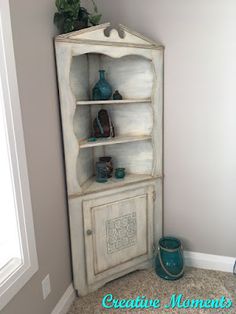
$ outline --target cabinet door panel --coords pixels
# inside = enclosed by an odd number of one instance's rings
[[[84,213],[85,237],[87,272],[88,282],[91,283],[97,280],[101,280],[110,274],[113,274],[146,260],[151,257],[152,243],[152,217],[153,213],[152,202],[152,187],[147,188],[142,188],[135,191],[118,194],[95,200],[85,201],[83,205]]]

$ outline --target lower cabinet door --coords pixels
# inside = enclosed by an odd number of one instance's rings
[[[153,237],[153,186],[147,186],[149,187],[139,188],[133,191],[129,191],[94,199],[83,201],[84,230],[86,256],[87,278],[89,284],[102,280],[117,273],[125,271],[128,268],[146,261],[152,257]]]

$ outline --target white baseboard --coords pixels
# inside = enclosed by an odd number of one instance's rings
[[[72,284],[70,284],[70,285],[65,292],[59,301],[56,306],[51,313],[52,314],[66,314],[70,308],[74,300],[76,295],[75,296],[75,291]]]
[[[223,256],[213,255],[195,252],[186,251],[184,252],[185,262],[186,266],[188,266],[205,269],[222,271],[227,272],[233,272],[233,267],[235,262],[235,258],[231,257],[227,257]]]

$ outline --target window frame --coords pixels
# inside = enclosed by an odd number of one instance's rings
[[[13,181],[14,182],[15,198],[18,216],[18,222],[23,261],[20,265],[16,261],[12,261],[12,265],[8,265],[8,273],[5,266],[0,274],[0,311],[27,282],[38,270],[38,260],[36,248],[32,208],[28,175],[22,120],[18,87],[12,35],[9,0],[0,0],[0,73],[2,81],[3,105],[3,110],[5,110],[5,123],[8,135],[8,139]],[[10,273],[11,269],[15,270]]]

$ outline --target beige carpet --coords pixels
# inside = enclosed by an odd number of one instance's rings
[[[105,286],[97,291],[87,296],[83,297],[77,298],[68,314],[92,314],[109,313],[113,314],[118,313],[183,313],[189,314],[188,313],[198,314],[203,313],[229,313],[236,314],[236,277],[231,274],[227,273],[196,269],[192,268],[187,268],[183,278],[177,281],[165,281],[156,276],[155,272],[152,270],[144,270],[135,272],[109,283]],[[172,294],[183,294],[184,299],[218,299],[224,296],[232,300],[233,306],[229,309],[212,309],[208,310],[198,309],[165,309],[164,305],[169,304],[170,298]],[[160,299],[161,303],[161,307],[159,309],[145,310],[104,309],[101,305],[102,299],[106,294],[112,294],[114,298],[123,299],[135,298],[138,296],[145,296],[149,299]]]

